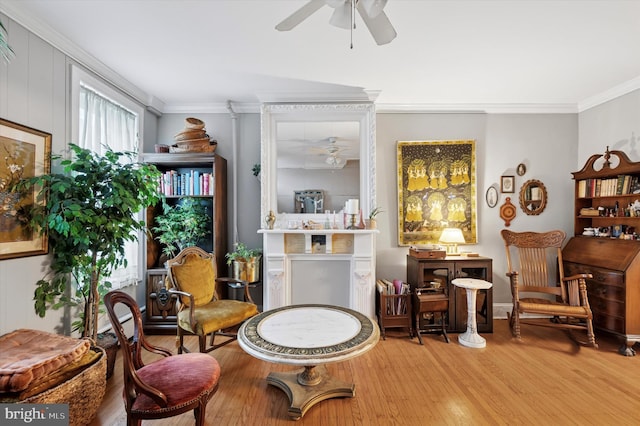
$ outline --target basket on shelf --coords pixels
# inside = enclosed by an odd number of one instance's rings
[[[169,153],[203,152],[214,152],[217,146],[217,142],[215,140],[211,140],[205,129],[205,123],[199,119],[190,117],[185,120],[185,128],[180,132],[174,136],[174,143],[169,148]]]
[[[202,138],[204,139],[193,140],[181,142],[177,142],[170,146],[169,152],[173,153],[190,152],[214,152],[217,147],[217,142],[210,140],[207,138]]]

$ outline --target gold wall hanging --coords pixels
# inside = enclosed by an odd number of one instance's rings
[[[456,140],[452,141],[397,141],[398,203],[398,242],[399,246],[437,244],[443,228],[457,228],[462,229],[466,244],[477,244],[476,219],[476,161],[474,140]]]

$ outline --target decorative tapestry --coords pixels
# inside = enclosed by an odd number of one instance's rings
[[[398,181],[398,232],[399,246],[437,244],[444,228],[461,228],[467,244],[477,244],[476,227],[476,175],[475,140],[457,140],[455,141],[397,141]]]

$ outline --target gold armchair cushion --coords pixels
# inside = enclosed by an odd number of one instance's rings
[[[212,300],[212,296],[215,292],[216,276],[211,260],[202,258],[193,252],[186,257],[183,264],[172,266],[172,276],[180,290],[192,294],[194,298],[195,305],[199,307],[206,304]],[[189,306],[189,298],[181,296],[181,301],[184,305]]]
[[[184,310],[178,313],[178,324],[183,329],[199,335],[205,335],[215,331],[222,330],[238,324],[258,313],[257,306],[253,304],[235,300],[222,299],[213,301],[194,310],[195,322],[195,329],[191,326],[190,321],[189,310]]]

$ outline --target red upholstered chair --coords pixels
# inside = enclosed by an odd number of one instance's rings
[[[142,419],[156,419],[170,417],[193,410],[197,425],[204,425],[206,405],[217,389],[220,375],[220,366],[214,358],[206,354],[194,353],[174,355],[166,349],[149,344],[146,340],[143,329],[141,313],[137,304],[133,298],[122,291],[114,290],[105,295],[104,300],[113,328],[118,338],[122,351],[124,379],[124,388],[123,397],[127,414],[127,425],[141,425]],[[125,305],[131,311],[133,322],[133,335],[129,338],[125,333],[114,308],[119,304]],[[145,363],[142,358],[142,349],[163,356],[152,362]]]
[[[178,353],[189,352],[184,345],[184,335],[197,335],[199,340],[199,351],[203,353],[211,351],[229,343],[237,339],[236,327],[240,325],[246,320],[258,314],[258,308],[251,298],[247,282],[230,278],[222,278],[217,276],[215,255],[195,246],[184,248],[175,258],[166,261],[169,283],[173,288],[168,291],[178,296],[179,306],[177,316],[178,322],[177,326],[179,344]],[[244,284],[244,301],[224,299],[219,297],[217,289],[217,282],[227,283],[232,282]],[[215,344],[215,336],[223,336],[227,339]],[[210,335],[210,346],[207,348],[206,337]]]

